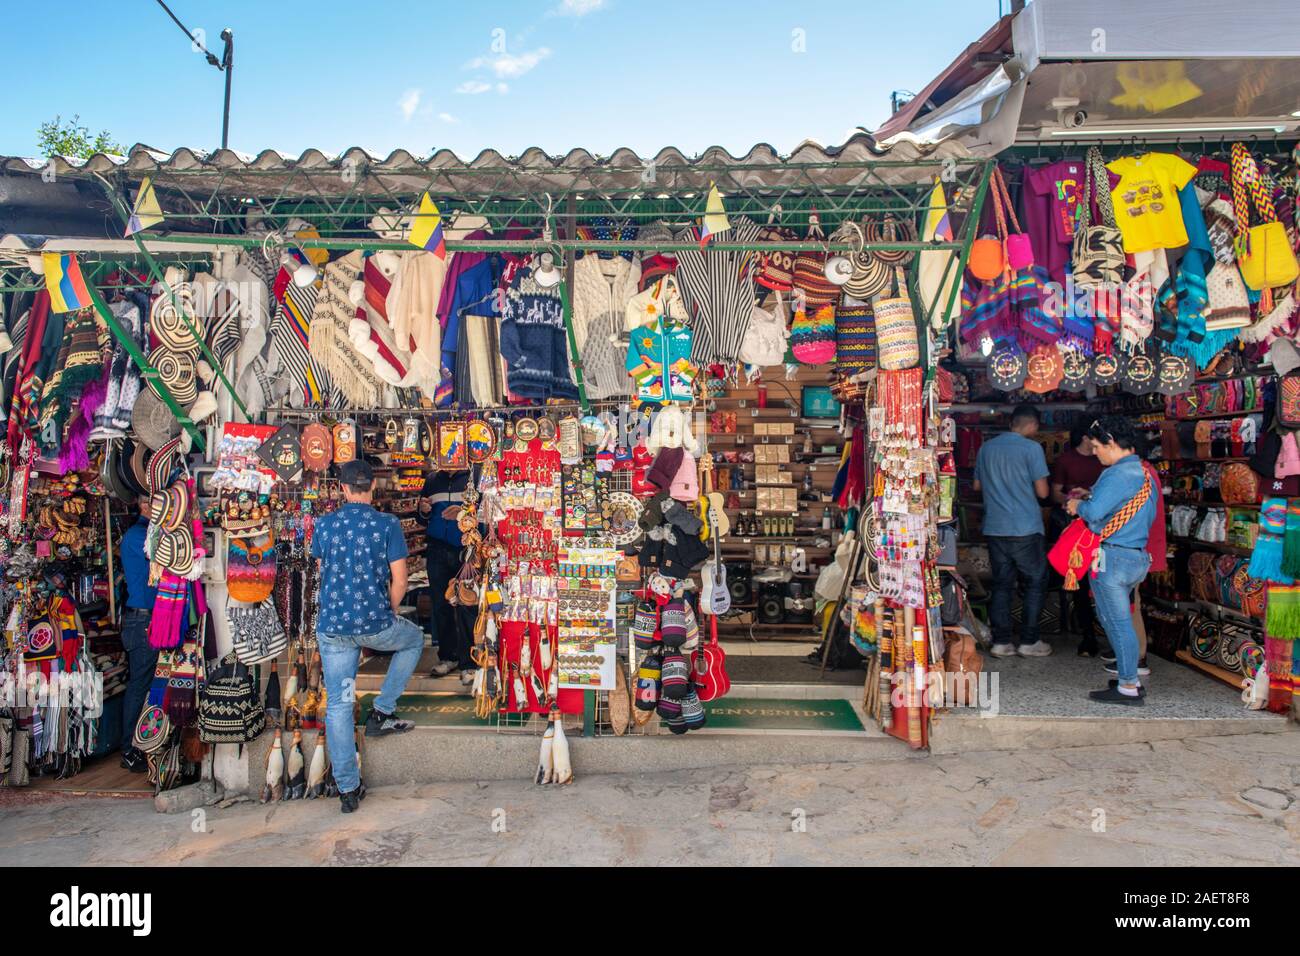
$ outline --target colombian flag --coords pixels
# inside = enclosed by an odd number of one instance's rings
[[[409,241],[417,247],[433,253],[441,259],[446,259],[446,251],[441,221],[440,211],[426,191],[422,197],[418,215],[409,235]]]
[[[70,253],[44,253],[43,258],[46,287],[50,300],[50,311],[59,313],[73,311],[87,307],[93,303],[75,255]]]
[[[711,183],[711,187],[707,200],[699,241],[702,250],[707,243],[715,235],[728,230],[730,226],[723,202],[715,183]]]

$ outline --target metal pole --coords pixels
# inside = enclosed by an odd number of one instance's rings
[[[222,150],[228,148],[228,141],[231,89],[233,65],[233,32],[227,28],[222,30],[220,36],[224,43],[224,48],[221,67],[225,74],[224,83],[224,98],[222,128],[221,145]]]

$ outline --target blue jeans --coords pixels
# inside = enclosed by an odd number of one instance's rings
[[[126,608],[123,613],[121,641],[127,656],[128,674],[123,707],[121,750],[124,755],[133,749],[133,736],[137,721],[154,676],[159,652],[148,643],[148,631],[151,613],[148,609]]]
[[[386,714],[393,713],[398,699],[420,659],[424,642],[423,630],[410,621],[396,617],[388,627],[377,633],[365,635],[332,635],[318,632],[318,642],[327,697],[327,739],[334,777],[340,792],[351,792],[358,788],[360,781],[354,737],[353,711],[355,698],[355,684],[361,647],[393,653],[380,693],[374,703],[374,708]]]
[[[1101,549],[1101,568],[1093,579],[1093,592],[1098,614],[1115,656],[1119,682],[1127,686],[1137,685],[1139,653],[1138,638],[1132,622],[1131,603],[1133,591],[1146,576],[1151,560],[1148,551],[1103,545]]]
[[[1012,644],[1011,598],[1018,579],[1023,592],[1023,620],[1020,644],[1038,643],[1041,612],[1048,575],[1044,535],[1036,534],[1021,537],[987,536],[992,576],[989,615],[994,644]]]

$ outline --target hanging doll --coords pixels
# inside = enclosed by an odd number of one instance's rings
[[[283,797],[284,789],[284,774],[285,766],[280,734],[276,732],[271,749],[268,753],[266,767],[265,780],[261,795],[261,803],[277,802]]]
[[[294,730],[290,751],[287,762],[287,773],[288,781],[282,798],[288,800],[301,799],[306,795],[307,785],[304,756],[302,748],[302,730]]]

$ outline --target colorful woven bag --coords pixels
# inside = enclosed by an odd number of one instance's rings
[[[836,334],[835,311],[833,306],[826,305],[820,307],[810,316],[806,310],[800,310],[796,314],[791,333],[792,354],[800,363],[815,365],[836,361]]]
[[[877,296],[872,303],[880,368],[888,370],[900,370],[916,367],[920,361],[919,341],[916,320],[903,272],[900,268],[895,270],[897,291],[893,296]]]
[[[837,309],[835,315],[836,347],[836,362],[838,370],[847,374],[851,374],[875,367],[877,363],[877,346],[874,316],[870,306],[842,306]]]
[[[276,577],[276,556],[274,540],[269,531],[261,531],[238,536],[230,536],[227,567],[227,585],[229,597],[234,600],[249,604],[257,604],[271,597]]]

